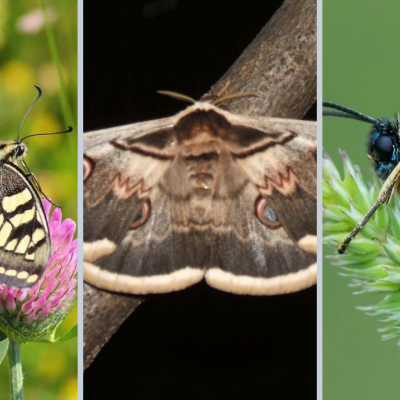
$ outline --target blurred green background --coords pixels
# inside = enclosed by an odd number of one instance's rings
[[[21,137],[34,133],[59,131],[71,124],[74,128],[74,132],[67,135],[60,135],[32,138],[27,140],[29,151],[25,161],[37,178],[45,194],[62,207],[63,217],[77,220],[77,0],[52,1],[24,0],[14,1],[0,0],[0,121],[1,131],[0,140],[15,140],[20,121],[37,94],[34,84],[40,85],[44,95],[26,119],[21,133]],[[36,344],[30,343],[22,346],[22,357],[25,380],[25,399],[53,400],[57,399],[68,400],[77,399],[77,338],[58,344]],[[54,53],[50,49],[42,12],[42,7],[46,8],[60,58],[62,74],[64,79],[64,89],[61,88],[54,60]],[[6,358],[0,367],[0,399],[8,399],[8,361]],[[58,333],[65,333],[77,323],[76,308],[64,322]]]
[[[400,110],[400,27],[399,23],[400,1],[379,2],[374,0],[323,0],[323,100],[335,102],[362,112],[372,117],[394,117]],[[358,289],[349,287],[350,279],[338,275],[339,269],[331,265],[328,259],[324,258],[323,273],[323,400],[342,399],[392,399],[400,397],[400,349],[395,340],[383,342],[377,329],[385,326],[385,322],[379,322],[377,318],[368,316],[362,311],[356,310],[356,306],[372,305],[382,299],[382,295],[351,294]],[[364,176],[371,176],[371,167],[366,156],[366,139],[370,128],[368,124],[352,120],[329,117],[323,117],[323,144],[325,150],[342,171],[338,148],[345,150],[349,155],[352,162],[360,166]],[[324,256],[332,254],[334,249],[324,248]]]

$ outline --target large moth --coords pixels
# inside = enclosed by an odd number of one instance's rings
[[[347,247],[369,220],[381,205],[389,203],[398,184],[400,179],[400,121],[398,116],[395,120],[385,119],[376,119],[354,110],[331,102],[323,102],[323,106],[333,109],[324,111],[322,115],[355,119],[364,122],[370,123],[372,127],[369,134],[367,146],[368,157],[371,161],[374,168],[379,178],[384,179],[385,182],[380,191],[376,201],[339,246],[337,251],[342,254],[345,252]]]
[[[294,292],[308,287],[316,283],[316,123],[283,119],[250,117],[232,114],[206,102],[198,102],[173,117],[92,132],[84,135],[84,280],[98,287],[114,291],[140,294],[168,292],[185,288],[203,279],[211,286],[224,291],[240,294],[266,295]]]

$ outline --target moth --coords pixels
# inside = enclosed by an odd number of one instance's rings
[[[327,110],[322,113],[326,116],[334,116],[354,119],[372,124],[367,143],[367,150],[368,156],[379,178],[386,180],[380,191],[376,201],[358,223],[347,237],[338,247],[338,252],[343,254],[349,244],[366,224],[378,208],[383,204],[389,203],[399,182],[400,176],[400,122],[399,117],[393,120],[387,119],[375,119],[366,115],[346,107],[330,102],[323,102],[323,107],[328,107],[336,111]]]
[[[208,102],[200,101],[172,117],[92,132],[84,134],[84,279],[94,286],[113,291],[136,294],[159,293],[181,290],[204,279],[214,288],[237,294],[266,295],[294,292],[316,284],[316,123],[284,119],[252,117],[232,114]]]
[[[27,146],[24,142],[28,137],[64,133],[72,131],[71,127],[61,132],[33,134],[20,139],[20,133],[24,120],[32,108],[42,96],[42,91],[40,87],[35,85],[38,95],[24,116],[20,124],[17,135],[17,141],[0,141],[0,284],[18,288],[30,287],[38,281],[47,264],[50,254],[51,245],[48,225],[40,197],[43,193],[35,177],[28,168],[24,160],[27,152]],[[15,164],[20,162],[21,168]]]

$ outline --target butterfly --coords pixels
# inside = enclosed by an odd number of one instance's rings
[[[113,291],[140,294],[168,292],[183,289],[204,279],[214,288],[238,294],[264,295],[294,292],[316,284],[316,123],[283,119],[250,117],[232,114],[202,100],[172,117],[92,132],[84,134],[84,279],[94,286]]]
[[[32,108],[42,96],[42,91],[40,87],[35,85],[38,95],[24,116],[20,124],[16,141],[0,141],[0,284],[18,288],[30,287],[38,281],[48,262],[51,247],[49,229],[40,196],[43,193],[38,182],[25,163],[24,158],[27,152],[27,147],[24,141],[28,138],[33,136],[48,135],[72,132],[71,126],[66,131],[50,133],[33,134],[20,139],[19,135],[24,121]],[[21,168],[16,165],[17,161],[21,166]]]
[[[366,115],[346,107],[330,102],[323,102],[323,107],[328,107],[336,111],[327,110],[322,113],[326,116],[334,116],[354,119],[372,124],[372,128],[369,134],[367,148],[368,158],[370,159],[378,177],[386,181],[380,191],[377,199],[368,211],[357,224],[351,232],[339,246],[338,249],[339,253],[343,254],[349,244],[381,205],[389,203],[392,196],[399,182],[400,176],[400,122],[399,117],[393,120],[387,119],[375,119]]]

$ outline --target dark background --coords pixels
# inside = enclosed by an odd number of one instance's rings
[[[316,398],[316,287],[290,295],[263,297],[240,296],[219,292],[201,283],[184,291],[163,295],[149,296],[109,342],[84,375],[84,399],[121,398],[150,399],[169,398],[203,399],[240,398],[253,399],[267,396],[275,399]],[[110,2],[84,1],[84,126],[87,131],[173,115],[187,105],[157,94],[157,90],[170,89],[199,99],[226,71],[258,33],[282,2],[278,1],[261,2],[254,0],[232,2],[224,1],[186,1],[170,0],[129,2],[116,0]]]

